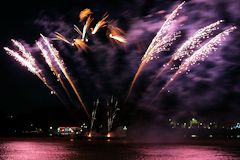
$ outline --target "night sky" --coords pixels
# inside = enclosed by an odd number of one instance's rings
[[[82,96],[83,100],[91,112],[93,100],[100,98],[102,105],[113,96],[119,99],[122,117],[132,119],[138,115],[145,119],[150,117],[154,120],[160,120],[167,117],[182,118],[188,116],[194,116],[206,119],[213,118],[219,120],[240,120],[239,116],[240,110],[239,106],[240,102],[240,35],[238,29],[231,35],[216,52],[198,65],[192,67],[188,75],[183,74],[169,86],[170,93],[164,92],[152,105],[148,105],[154,96],[168,79],[172,72],[165,73],[158,82],[149,88],[148,86],[159,68],[168,61],[173,52],[190,36],[198,29],[223,18],[222,29],[234,24],[240,29],[240,1],[232,0],[189,0],[180,12],[179,19],[185,19],[179,29],[183,35],[174,43],[169,52],[160,53],[160,59],[150,61],[139,77],[128,102],[124,103],[130,83],[140,63],[142,56],[153,38],[164,21],[166,15],[170,13],[182,1],[168,0],[130,0],[126,1],[118,0],[65,0],[57,1],[37,0],[30,2],[19,2],[9,1],[1,7],[0,58],[1,79],[0,77],[1,92],[0,111],[10,113],[19,113],[43,111],[56,110],[67,110],[72,113],[76,110],[84,117],[83,113],[78,105],[69,103],[63,105],[38,78],[16,62],[2,50],[4,46],[12,47],[11,37],[25,43],[27,47],[38,59],[42,63],[41,59],[34,45],[35,41],[40,38],[40,33],[48,37],[53,37],[53,33],[57,31],[68,37],[74,37],[73,24],[80,26],[78,16],[79,12],[85,8],[90,8],[94,13],[95,23],[107,12],[112,22],[125,31],[129,43],[125,46],[111,44],[105,36],[106,29],[102,29],[96,36],[91,38],[89,44],[90,49],[87,53],[75,49],[61,42],[53,42],[63,58],[70,73],[74,79]],[[61,88],[56,86],[58,91],[62,92]],[[54,79],[53,75],[48,78]]]

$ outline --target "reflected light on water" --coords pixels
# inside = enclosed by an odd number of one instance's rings
[[[28,142],[19,141],[15,142],[10,142],[1,144],[0,149],[1,147],[0,159],[9,160],[61,160],[65,158],[63,157],[72,157],[70,156],[75,154],[74,153],[63,146],[59,145],[56,143],[50,143],[32,142]]]
[[[41,139],[36,140],[17,140],[5,141],[7,140],[0,141],[0,159],[7,160],[235,160],[240,159],[240,151],[238,147],[227,147],[209,146],[187,145],[167,145],[145,144],[125,143],[117,142],[113,140],[109,141],[107,140],[99,141],[93,140],[89,141],[85,140],[75,140],[73,141],[60,139],[56,140],[46,139],[48,140]]]
[[[165,160],[236,160],[240,158],[238,157],[234,157],[236,156],[223,150],[219,147],[215,147],[195,146],[173,146],[163,147],[159,146],[161,147],[152,147],[142,148],[137,151],[142,154],[136,159],[141,160],[154,160],[158,159]],[[148,158],[143,158],[146,157]]]

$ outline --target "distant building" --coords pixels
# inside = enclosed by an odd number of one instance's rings
[[[57,130],[57,135],[63,135],[61,136],[72,135],[78,135],[82,133],[82,129],[80,127],[72,126],[61,126],[63,127],[58,127]]]

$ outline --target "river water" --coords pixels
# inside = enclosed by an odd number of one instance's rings
[[[13,138],[0,139],[0,159],[3,160],[240,160],[240,148],[238,144],[230,145],[226,145],[188,144],[167,144],[133,143],[125,141],[112,141],[103,140],[99,141],[93,140],[89,141],[85,140],[55,139],[45,139],[37,138],[39,139]]]

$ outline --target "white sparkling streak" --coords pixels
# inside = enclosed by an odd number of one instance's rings
[[[217,50],[217,47],[220,46],[222,41],[225,40],[228,35],[236,29],[236,27],[234,26],[220,33],[213,38],[198,50],[190,57],[185,60],[183,64],[179,67],[181,71],[182,69],[187,70],[188,70],[188,66],[191,66],[195,64],[199,61],[204,61],[208,56],[210,54]]]
[[[41,36],[43,39],[49,50],[51,55],[54,59],[54,60],[57,64],[58,66],[64,74],[66,77],[67,78],[66,74],[67,75],[68,75],[66,69],[65,65],[63,61],[60,57],[58,51],[55,49],[54,48],[47,39],[46,37],[41,34]]]
[[[148,54],[148,56],[143,60],[147,62],[154,59],[158,57],[159,56],[154,56],[154,53],[159,53],[164,51],[168,51],[171,49],[169,48],[177,38],[181,36],[181,32],[179,31],[177,32],[176,32],[172,34],[168,34],[161,39],[156,40],[159,42],[154,46],[153,46],[151,50]]]
[[[31,53],[29,53],[21,43],[16,40],[12,39],[11,41],[13,42],[15,46],[17,46],[19,50],[22,54],[22,56],[33,64],[35,64],[35,60],[32,56]]]
[[[18,47],[21,54],[8,48],[9,47],[4,47],[4,49],[10,56],[14,57],[16,61],[20,63],[22,66],[26,67],[29,71],[35,75],[51,90],[51,94],[54,94],[62,101],[61,99],[54,89],[54,88],[49,85],[41,70],[37,64],[36,65],[35,60],[32,56],[30,52],[27,52],[27,51],[23,45],[19,42],[15,40],[12,40],[13,43]]]
[[[52,69],[53,65],[51,60],[48,54],[49,54],[46,49],[45,50],[41,42],[37,41],[36,43],[38,47],[41,51],[41,53],[49,67],[50,67],[51,71],[54,71]]]
[[[200,61],[204,61],[209,55],[210,54],[217,50],[223,40],[225,40],[228,35],[236,29],[238,28],[234,26],[223,31],[214,37],[204,45],[198,50],[193,53],[193,55],[188,58],[182,63],[177,71],[164,86],[157,95],[154,100],[158,97],[161,92],[165,89],[181,74],[186,71],[190,71],[189,67],[196,64],[196,63]]]
[[[59,67],[66,78],[71,86],[79,101],[88,117],[90,117],[90,116],[84,103],[83,102],[81,97],[79,93],[76,88],[76,87],[67,71],[65,65],[58,52],[48,40],[46,37],[41,34],[42,39],[43,37],[44,42],[47,46],[49,50],[50,53]]]
[[[34,74],[38,74],[39,70],[32,65],[31,62],[22,57],[19,53],[12,50],[7,47],[4,47],[4,49],[10,56],[15,57],[13,58],[23,66],[27,68],[30,72]]]
[[[157,34],[153,39],[150,44],[147,50],[143,56],[140,64],[138,68],[130,85],[127,96],[125,100],[126,102],[129,97],[131,93],[137,79],[141,72],[144,68],[147,63],[151,60],[152,60],[159,57],[154,55],[157,51],[158,53],[160,52],[169,50],[169,47],[172,45],[173,41],[177,39],[177,37],[180,37],[180,31],[178,32],[173,32],[173,29],[171,28],[176,28],[171,24],[173,24],[175,20],[174,20],[177,15],[178,15],[178,11],[181,9],[185,2],[183,2],[170,14],[159,30]]]
[[[183,2],[171,13],[163,24],[162,26],[155,37],[153,39],[144,55],[142,59],[142,61],[149,61],[155,52],[154,51],[155,48],[161,48],[161,45],[165,43],[161,42],[164,39],[168,39],[163,37],[173,37],[171,33],[170,35],[169,33],[171,29],[171,26],[174,22],[175,17],[178,15],[178,11],[182,9],[182,5],[183,6],[185,2]]]
[[[220,20],[207,26],[203,28],[202,28],[196,32],[195,32],[193,36],[189,38],[186,42],[184,42],[181,46],[173,55],[173,60],[182,59],[182,58],[190,56],[194,51],[195,48],[199,47],[203,40],[209,38],[209,37],[215,30],[219,29],[218,25],[224,21],[222,20]]]

